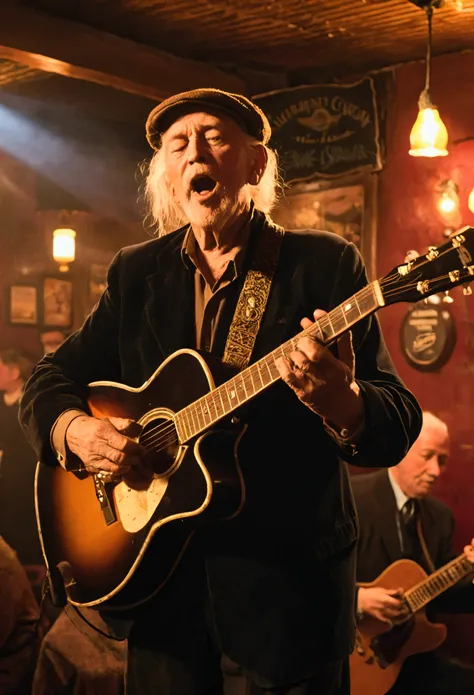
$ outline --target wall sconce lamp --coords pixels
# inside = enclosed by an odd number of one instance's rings
[[[468,199],[468,207],[470,211],[474,214],[474,188],[473,188],[470,193]]]
[[[459,187],[453,180],[449,179],[443,181],[436,190],[440,195],[437,201],[437,207],[439,212],[443,218],[449,221],[459,210]]]
[[[411,147],[409,151],[410,156],[425,157],[447,156],[448,132],[439,114],[438,110],[431,100],[430,91],[432,34],[432,22],[433,8],[441,6],[440,0],[411,0],[416,5],[423,8],[426,12],[428,23],[428,35],[426,57],[426,67],[425,86],[419,97],[419,112],[410,134],[410,141]]]
[[[73,229],[67,228],[59,228],[53,231],[53,257],[55,261],[59,263],[59,270],[62,272],[67,272],[69,268],[68,264],[75,260],[75,241],[76,233]]]

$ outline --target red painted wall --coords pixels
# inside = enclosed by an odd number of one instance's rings
[[[474,54],[438,58],[433,63],[432,96],[448,129],[450,141],[448,157],[434,159],[416,158],[408,155],[410,131],[417,114],[417,99],[424,83],[424,69],[422,65],[407,66],[396,71],[393,99],[388,108],[386,165],[379,176],[377,277],[383,275],[404,259],[407,250],[426,251],[426,246],[442,244],[445,225],[437,210],[434,189],[444,179],[452,178],[460,187],[460,224],[474,224],[474,216],[467,208],[467,198],[474,185]],[[451,456],[446,470],[436,485],[435,494],[452,508],[456,519],[455,546],[459,551],[474,535],[474,297],[464,297],[460,287],[451,292],[454,302],[450,305],[456,324],[458,339],[452,358],[438,373],[421,373],[407,364],[399,348],[399,328],[408,305],[401,304],[386,308],[379,315],[387,344],[400,374],[425,409],[433,410],[449,424],[452,441]],[[462,631],[450,636],[459,654],[474,662],[474,619],[464,619]],[[460,140],[469,137],[473,140],[455,144]]]

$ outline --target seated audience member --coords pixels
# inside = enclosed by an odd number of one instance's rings
[[[68,605],[61,613],[43,640],[34,677],[32,695],[122,695],[124,691],[124,682],[126,643],[108,638],[103,633],[109,633],[108,628],[96,610],[82,607],[80,610],[88,622],[85,622],[72,606]]]
[[[52,353],[61,345],[68,336],[68,334],[58,329],[53,330],[46,330],[40,332],[40,338],[43,348],[45,354]]]
[[[371,583],[392,563],[403,558],[414,560],[429,574],[456,557],[451,544],[454,527],[453,513],[446,505],[429,495],[432,485],[445,468],[449,451],[449,434],[446,424],[429,412],[424,412],[422,429],[419,437],[406,456],[397,466],[363,475],[353,475],[352,483],[360,525],[357,568],[357,582]],[[450,659],[437,650],[411,656],[405,662],[390,695],[474,695],[474,667]],[[388,623],[396,622],[406,614],[400,588],[386,589],[379,587],[358,587],[357,610],[359,622],[368,615]],[[437,612],[474,613],[474,587],[471,575],[428,604],[428,617]],[[472,544],[464,548],[470,561],[474,563],[474,538]]]
[[[12,548],[0,537],[0,695],[29,695],[37,653],[38,642],[37,629],[39,618],[39,608],[33,595],[31,587],[25,572]]]
[[[34,498],[34,478],[37,459],[27,442],[18,421],[18,407],[25,383],[33,367],[33,362],[22,350],[12,349],[2,349],[0,353],[0,393],[0,427],[0,449],[2,453],[0,463],[0,534],[17,553],[21,563],[36,569],[44,566],[38,536],[35,513]]]

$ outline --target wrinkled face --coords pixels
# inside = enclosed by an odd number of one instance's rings
[[[14,365],[5,364],[0,358],[0,391],[7,391],[15,385],[19,377],[19,369]]]
[[[414,498],[423,498],[429,493],[432,485],[442,472],[445,467],[449,453],[449,437],[447,427],[441,421],[434,419],[427,419],[424,423],[419,437],[414,444],[403,461],[395,467],[397,480],[405,495]]]
[[[232,119],[222,115],[201,112],[186,114],[178,120],[163,134],[162,145],[164,152],[167,181],[174,198],[193,227],[201,227],[205,229],[222,228],[226,222],[238,216],[247,206],[249,201],[248,194],[244,187],[251,181],[255,169],[258,149],[249,147],[246,135]]]

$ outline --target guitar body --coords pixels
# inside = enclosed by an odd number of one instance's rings
[[[233,425],[211,429],[183,445],[179,443],[172,415],[215,388],[214,376],[208,364],[200,354],[190,350],[180,350],[167,359],[146,384],[137,389],[110,382],[96,382],[90,386],[89,406],[93,415],[100,418],[125,417],[133,419],[143,426],[138,441],[148,444],[147,465],[153,469],[153,480],[123,480],[117,483],[105,483],[96,475],[66,472],[61,466],[38,465],[36,477],[36,501],[38,525],[44,556],[57,593],[64,587],[67,599],[73,604],[111,609],[125,609],[141,603],[159,590],[172,574],[198,523],[233,517],[241,510],[245,496],[245,489],[237,458],[237,445],[245,429]]]
[[[385,695],[395,683],[405,659],[410,655],[434,650],[445,640],[447,632],[445,625],[428,622],[424,611],[417,611],[405,622],[390,629],[386,624],[368,616],[364,618],[358,626],[355,648],[350,658],[351,695]],[[389,566],[373,583],[359,585],[363,587],[380,587],[388,589],[402,588],[405,592],[427,578],[426,572],[416,563],[410,560],[400,560]]]
[[[107,483],[99,474],[67,473],[59,466],[38,465],[36,480],[36,505],[40,538],[57,604],[66,599],[77,605],[124,609],[141,603],[159,590],[173,572],[197,524],[236,516],[244,503],[245,488],[237,457],[238,443],[245,430],[225,418],[280,378],[275,360],[294,351],[296,339],[308,334],[328,346],[359,321],[384,306],[403,301],[414,302],[474,279],[474,229],[467,228],[436,249],[394,268],[386,277],[368,284],[298,335],[232,377],[224,375],[216,388],[215,371],[201,355],[191,350],[180,350],[170,356],[140,389],[109,382],[97,382],[90,385],[89,407],[97,418],[127,417],[141,425],[138,441],[147,449],[144,465],[152,475],[146,478],[133,472],[117,483]],[[407,654],[432,648],[444,640],[445,628],[429,624],[417,615],[409,639],[397,650],[391,650],[389,658],[374,656],[373,644],[380,653],[382,626],[362,628],[360,654],[353,655],[354,694],[381,695],[390,688]],[[402,571],[392,565],[374,585],[410,587],[422,569],[405,563]]]

